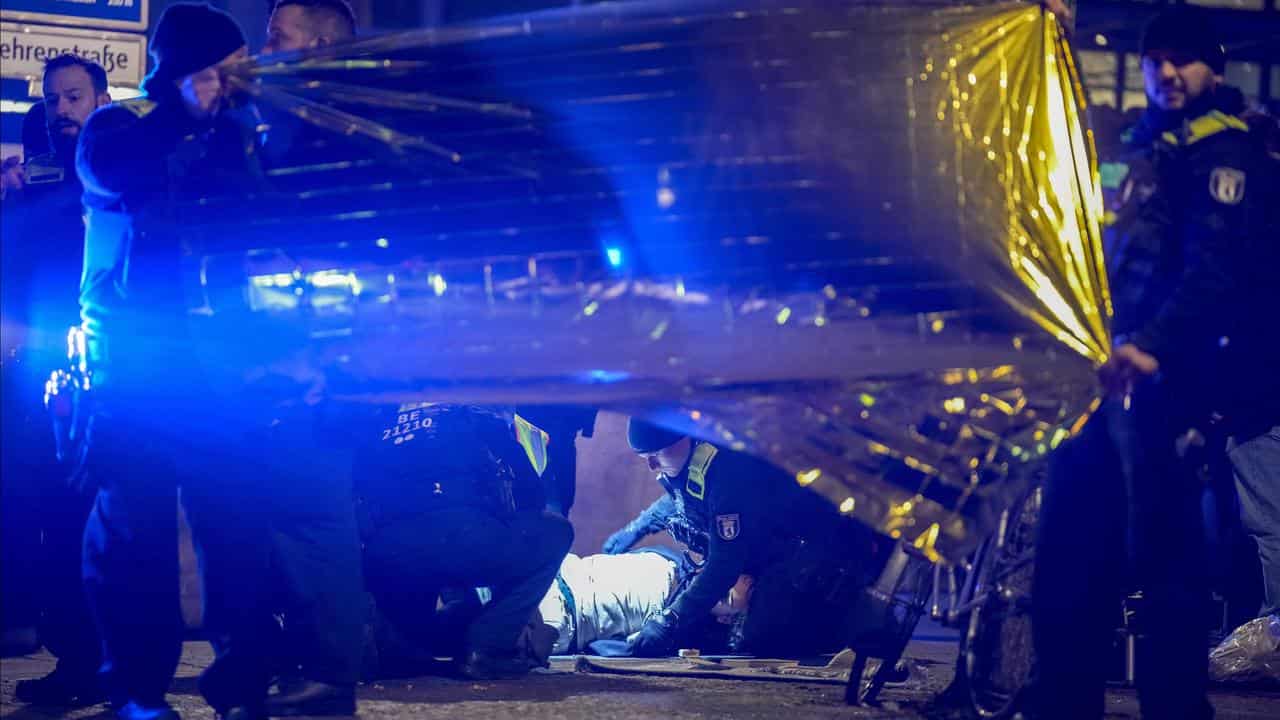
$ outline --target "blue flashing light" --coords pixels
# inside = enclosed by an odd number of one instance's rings
[[[609,265],[613,268],[618,268],[622,265],[623,259],[622,250],[617,247],[606,247],[605,252]]]
[[[630,379],[631,375],[627,372],[603,370],[604,369],[594,369],[586,371],[584,379],[592,383],[609,384],[621,382]]]

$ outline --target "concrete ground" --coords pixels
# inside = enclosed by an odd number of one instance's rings
[[[359,692],[360,716],[366,720],[423,718],[536,720],[542,718],[601,720],[607,718],[660,718],[667,720],[690,718],[885,718],[924,719],[927,704],[950,682],[956,649],[951,642],[918,641],[911,644],[912,676],[903,686],[886,688],[879,708],[850,708],[843,704],[843,686],[815,681],[794,683],[636,675],[612,675],[575,672],[572,660],[556,660],[552,669],[512,682],[476,683],[431,676],[362,685]],[[37,709],[14,703],[13,694],[17,680],[41,676],[53,667],[53,658],[45,653],[0,661],[0,718],[19,720],[110,718],[110,713],[102,706],[69,712]],[[211,658],[207,643],[188,642],[169,700],[189,720],[213,720],[213,714],[197,694],[195,677]],[[1217,688],[1212,695],[1220,719],[1274,720],[1280,717],[1280,693]],[[1126,689],[1108,692],[1108,720],[1139,717],[1134,693]]]

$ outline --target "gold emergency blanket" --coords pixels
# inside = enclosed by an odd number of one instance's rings
[[[1034,3],[735,2],[619,3],[380,37],[306,56],[266,59],[235,78],[275,128],[314,124],[361,151],[314,158],[268,174],[279,189],[253,203],[206,201],[207,231],[195,232],[201,317],[232,327],[251,317],[306,333],[291,367],[338,399],[368,404],[428,400],[506,403],[583,403],[640,414],[719,444],[764,456],[846,513],[936,559],[956,559],[984,537],[1048,452],[1081,427],[1098,402],[1093,370],[1108,356],[1109,303],[1100,239],[1101,199],[1079,77],[1058,21]]]

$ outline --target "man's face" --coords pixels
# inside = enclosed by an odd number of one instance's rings
[[[1163,110],[1181,110],[1200,97],[1210,92],[1216,87],[1218,80],[1212,69],[1205,62],[1182,52],[1157,50],[1149,52],[1143,57],[1142,68],[1146,93],[1151,102]]]
[[[689,437],[685,437],[668,447],[658,451],[639,454],[646,462],[650,470],[661,474],[669,478],[675,478],[682,472],[691,452],[692,442]]]
[[[262,50],[264,54],[313,48],[321,44],[316,24],[311,21],[303,7],[296,5],[285,5],[275,9],[270,18],[268,26],[267,40]]]
[[[186,76],[176,81],[180,94],[189,113],[196,118],[207,118],[218,114],[225,105],[229,89],[225,75],[228,68],[248,58],[248,47],[242,46],[216,64]]]
[[[51,139],[58,143],[74,143],[89,115],[97,108],[110,102],[109,94],[95,92],[91,77],[83,67],[69,66],[54,70],[43,78],[43,90],[47,125]]]

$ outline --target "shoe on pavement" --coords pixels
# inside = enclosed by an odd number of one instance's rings
[[[81,707],[97,704],[104,701],[105,697],[95,671],[75,671],[66,669],[60,665],[44,677],[19,681],[15,689],[15,696],[20,702],[38,706]]]
[[[338,685],[303,679],[297,679],[281,683],[280,692],[269,695],[266,701],[266,711],[269,716],[279,717],[306,716],[350,716],[356,713],[356,702],[354,686]]]
[[[487,681],[523,676],[535,667],[530,661],[513,653],[509,654],[499,654],[475,650],[468,652],[458,667],[459,673],[470,680]]]

